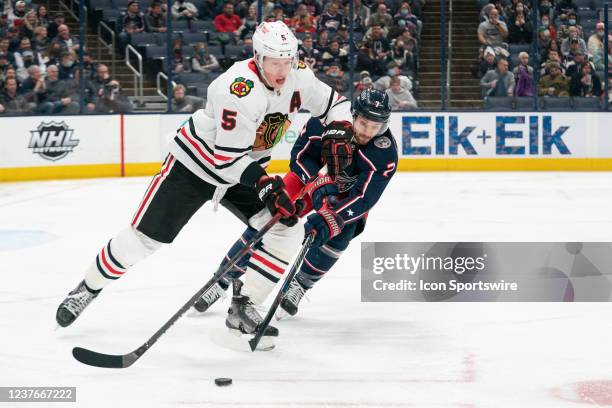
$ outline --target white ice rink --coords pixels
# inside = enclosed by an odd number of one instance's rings
[[[74,345],[109,353],[127,353],[141,344],[209,278],[222,256],[244,227],[223,208],[216,214],[206,205],[183,230],[176,242],[130,270],[123,278],[107,287],[72,327],[56,330],[55,311],[62,298],[83,278],[83,272],[102,245],[129,221],[150,179],[146,178],[108,179],[0,184],[0,386],[77,386],[77,404],[0,404],[18,407],[320,407],[545,408],[612,406],[612,303],[360,303],[360,241],[612,241],[612,173],[398,173],[370,218],[365,232],[302,304],[298,318],[278,323],[281,334],[274,351],[250,353],[226,349],[214,341],[223,328],[228,299],[204,316],[185,316],[133,367],[123,370],[93,368],[80,364],[70,356]],[[226,388],[215,387],[213,378],[232,377],[235,384]]]

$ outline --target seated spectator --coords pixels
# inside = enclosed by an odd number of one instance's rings
[[[297,10],[298,6],[294,0],[281,0],[277,1],[276,6],[282,8],[283,11],[285,15],[290,17],[295,15]]]
[[[14,3],[14,7],[10,10],[8,14],[8,18],[9,26],[13,27],[18,28],[24,23],[27,11],[26,6],[26,2],[22,0],[19,0]]]
[[[44,5],[40,5],[37,10],[37,21],[36,26],[47,28],[49,24],[50,23],[47,9]]]
[[[6,72],[7,69],[11,66],[8,60],[8,56],[5,52],[0,52],[0,86],[4,83]]]
[[[13,54],[18,77],[21,82],[28,76],[27,69],[32,65],[36,65],[40,66],[45,72],[46,67],[43,61],[41,54],[32,50],[30,40],[26,37],[21,40],[19,49]]]
[[[58,28],[58,33],[56,37],[52,41],[52,42],[60,45],[62,51],[67,52],[74,51],[78,50],[79,46],[79,41],[77,37],[71,36],[69,29],[67,25],[60,25]]]
[[[145,19],[147,31],[152,32],[164,33],[167,31],[166,22],[166,13],[163,12],[161,3],[154,1],[151,5],[149,10],[146,15]]]
[[[238,15],[234,14],[234,5],[228,1],[223,8],[223,13],[216,16],[214,20],[214,26],[216,31],[220,33],[218,37],[220,42],[227,44],[228,43],[236,43],[236,34],[242,25],[242,23]]]
[[[400,79],[396,76],[391,78],[390,83],[390,88],[386,90],[392,110],[396,111],[401,110],[417,109],[417,103],[410,91],[402,87]]]
[[[366,36],[366,40],[368,47],[372,52],[378,69],[368,70],[377,74],[384,72],[388,55],[390,50],[390,41],[385,37],[381,25],[373,25],[371,28],[371,32],[370,36]]]
[[[16,52],[19,47],[19,46],[21,39],[19,36],[19,29],[15,27],[10,27],[7,31],[7,36],[5,37],[9,40],[9,45],[8,49],[10,53]]]
[[[51,42],[47,49],[46,54],[47,59],[46,64],[47,65],[59,65],[61,61],[62,49],[61,45],[57,42]]]
[[[540,96],[562,97],[569,96],[569,80],[561,71],[559,63],[555,62],[549,62],[547,66],[547,74],[541,77],[538,84],[539,91],[538,92]]]
[[[95,107],[97,113],[123,113],[130,112],[133,108],[131,103],[127,97],[122,92],[119,82],[115,80],[110,80],[108,83],[98,90]]]
[[[570,87],[570,96],[581,97],[601,97],[602,93],[602,83],[598,76],[593,74],[591,64],[587,61],[585,61],[581,64],[579,73],[578,73],[571,78]]]
[[[403,2],[400,7],[397,13],[393,18],[394,24],[403,30],[404,28],[409,30],[413,35],[420,36],[420,22],[416,16],[412,13],[410,5],[408,2]]]
[[[589,62],[587,56],[578,49],[575,56],[574,55],[574,60],[567,63],[565,68],[564,73],[570,79],[580,72],[581,66],[583,62],[587,61],[591,65],[592,71],[596,71],[595,70],[593,63]]]
[[[27,12],[23,23],[20,27],[20,38],[26,37],[31,40],[34,35],[34,31],[36,27],[37,22],[36,11],[32,10]]]
[[[205,101],[203,98],[187,95],[184,85],[178,83],[173,89],[171,112],[177,112],[192,113],[199,109],[204,108]]]
[[[2,113],[15,114],[21,114],[29,112],[30,106],[25,99],[18,91],[18,84],[16,79],[12,78],[6,80],[4,84],[4,88],[0,97],[0,106],[2,106]]]
[[[563,20],[567,19],[570,13],[576,13],[578,9],[576,5],[570,0],[557,0],[555,8],[555,16]]]
[[[557,23],[561,23],[558,28],[558,33],[557,40],[563,40],[569,36],[570,28],[574,28],[578,30],[580,36],[582,37],[582,27],[578,23],[578,18],[576,12],[571,11],[573,12],[569,12],[566,19],[559,19]]]
[[[384,70],[380,69],[381,64],[372,51],[367,43],[362,43],[359,49],[358,49],[356,65],[356,70],[363,71],[367,71],[372,72],[376,74],[384,73]]]
[[[50,113],[74,114],[79,112],[80,105],[70,97],[71,93],[69,85],[67,81],[59,79],[59,71],[57,66],[52,65],[47,68],[47,74],[45,80],[45,86],[47,90],[47,101],[51,103],[50,108]]]
[[[45,51],[49,44],[49,39],[47,35],[47,30],[44,26],[39,26],[34,29],[34,35],[31,41],[33,49],[41,53],[41,54]]]
[[[533,31],[531,23],[527,21],[524,13],[517,11],[515,18],[510,24],[508,40],[511,44],[531,44],[533,37]]]
[[[316,31],[315,24],[316,26],[316,21],[315,17],[308,12],[308,7],[304,4],[300,4],[297,9],[296,15],[291,19],[289,24],[290,28],[292,28],[294,32],[301,33],[311,33]]]
[[[484,58],[480,60],[479,67],[479,78],[482,78],[488,71],[497,69],[497,62],[494,50],[490,47],[486,47],[484,54]]]
[[[342,94],[348,90],[348,83],[344,76],[345,74],[338,63],[332,63],[329,68],[325,71],[325,75],[319,79],[321,80],[339,93]]]
[[[67,52],[62,53],[60,64],[58,68],[58,78],[61,80],[68,80],[73,79],[75,75],[75,71],[77,67],[76,61],[76,57],[75,53]]]
[[[316,0],[302,0],[301,3],[307,6],[309,14],[313,15],[314,16],[320,16],[322,12],[322,8],[320,3]]]
[[[355,0],[354,4],[353,27],[353,32],[358,33],[363,33],[365,30],[365,23],[370,14],[367,11],[367,7],[363,6],[359,0]],[[348,2],[344,5],[343,22],[340,27],[344,26],[349,27],[350,25],[350,19],[349,6]],[[367,12],[364,14],[359,10]],[[358,1],[360,5],[358,8]]]
[[[175,0],[172,6],[171,12],[174,19],[179,20],[195,20],[198,16],[198,11],[196,6],[191,2],[183,0]],[[232,5],[232,12],[233,10],[233,3]],[[230,2],[225,4],[231,4]]]
[[[385,91],[390,88],[391,84],[391,79],[395,77],[399,78],[402,88],[412,92],[413,86],[412,80],[406,76],[402,75],[400,70],[396,63],[393,61],[387,64],[387,70],[386,75],[380,77],[374,84],[374,88],[383,91]]]
[[[302,44],[298,48],[299,59],[305,62],[315,73],[318,69],[318,65],[321,58],[321,54],[313,45],[313,41],[312,36],[308,35],[302,40]]]
[[[346,71],[348,68],[348,53],[344,50],[340,48],[339,40],[335,39],[329,42],[329,47],[325,49],[321,57],[322,68],[324,71],[331,66],[332,63],[338,63],[342,69],[342,70]]]
[[[84,77],[89,80],[93,79],[97,72],[97,63],[93,60],[92,59],[89,53],[90,52],[84,51],[83,56],[83,61]],[[78,71],[78,67],[77,65],[77,69]]]
[[[417,59],[418,43],[417,39],[413,36],[409,30],[404,30],[400,35],[395,41],[399,41],[403,42],[405,48],[412,56],[415,63]]]
[[[480,42],[483,47],[492,46],[497,56],[498,55],[504,55],[503,51],[499,48],[505,48],[505,42],[508,35],[508,29],[506,24],[499,19],[499,13],[497,9],[493,8],[490,13],[490,19],[479,24],[478,31],[478,37]]]
[[[123,13],[119,18],[117,25],[119,33],[117,39],[120,52],[123,56],[126,46],[130,43],[131,34],[143,32],[145,29],[145,17],[139,10],[139,6],[138,1],[132,0],[128,2],[127,8],[127,12]]]
[[[28,78],[22,83],[21,90],[26,100],[30,106],[30,110],[36,113],[46,114],[47,113],[51,113],[53,107],[52,103],[46,101],[47,97],[47,92],[44,79],[40,67],[33,65],[28,68]]]
[[[598,71],[605,71],[605,62],[604,57],[603,48],[593,55],[594,69]],[[608,70],[612,77],[612,35],[608,35]]]
[[[566,68],[565,63],[562,62],[559,52],[552,49],[548,51],[547,57],[542,64],[540,68],[540,75],[545,75],[547,72],[549,62],[554,62],[558,64],[561,73],[565,73]]]
[[[557,36],[556,30],[554,25],[551,23],[551,19],[546,15],[542,15],[539,28],[538,29],[538,33],[542,32],[540,31],[548,30],[549,34],[549,38],[554,39],[556,40]]]
[[[583,53],[587,53],[587,47],[585,42],[580,36],[578,29],[574,26],[568,28],[568,38],[564,39],[561,44],[561,52],[564,57],[569,57],[572,50],[580,49]]]
[[[100,89],[110,82],[111,78],[109,69],[107,65],[103,64],[98,64],[96,72],[92,80],[92,84],[94,88],[96,95]]]
[[[289,25],[290,21],[285,14],[283,8],[277,5],[273,8],[272,12],[266,20],[268,22],[270,22],[281,21],[287,25]]]
[[[588,38],[588,42],[587,47],[589,55],[593,56],[598,53],[603,53],[605,34],[605,27],[603,22],[598,22],[596,25],[596,31]]]
[[[208,52],[208,48],[206,44],[202,42],[199,42],[194,45],[194,55],[191,59],[191,68],[192,72],[199,72],[207,74],[214,71],[218,71],[220,69],[220,65],[216,57]]]
[[[522,97],[533,96],[535,93],[534,69],[529,64],[529,54],[522,52],[519,55],[519,62],[518,66],[514,68],[513,72],[515,79],[515,83],[516,83],[514,95],[518,97]]]
[[[50,22],[47,27],[48,32],[48,36],[50,39],[54,39],[58,34],[59,26],[64,25],[65,19],[65,15],[61,12],[56,12],[53,17],[53,21]]]
[[[494,96],[498,97],[513,96],[515,84],[514,75],[508,71],[508,61],[504,59],[500,59],[497,63],[497,67],[496,70],[488,71],[480,81],[483,97]]]
[[[377,6],[377,11],[371,15],[367,22],[368,27],[380,26],[384,31],[386,36],[388,31],[388,27],[393,27],[393,17],[388,12],[387,6],[383,2]]]
[[[215,0],[204,0],[203,5],[199,9],[201,13],[200,18],[204,20],[213,20],[215,16],[222,12],[222,3]]]
[[[250,5],[247,11],[247,14],[243,21],[238,34],[240,41],[244,42],[244,40],[252,38],[258,24],[257,19],[257,10],[255,5]]]
[[[408,72],[413,75],[416,73],[416,62],[412,53],[404,47],[404,42],[398,39],[394,44],[389,55],[389,61],[395,62],[399,68],[401,72]]]
[[[318,30],[321,31],[336,32],[342,23],[343,19],[342,15],[339,12],[338,5],[332,2],[327,4],[326,10],[320,18]]]
[[[84,113],[94,113],[97,109],[96,105],[97,101],[96,89],[90,79],[85,78],[83,82],[83,93],[81,96],[81,82],[79,78],[79,70],[76,70],[73,78],[68,81],[68,88],[72,99],[80,101],[85,107]]]

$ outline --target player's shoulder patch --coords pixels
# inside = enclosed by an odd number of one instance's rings
[[[254,84],[252,80],[241,77],[237,77],[231,84],[229,88],[230,93],[240,98],[247,96],[250,93],[254,86]]]
[[[302,60],[299,60],[297,66],[298,69],[306,69],[307,67],[306,63]]]
[[[384,149],[386,149],[392,146],[392,142],[390,138],[387,136],[380,136],[374,140],[374,145],[379,148]]]

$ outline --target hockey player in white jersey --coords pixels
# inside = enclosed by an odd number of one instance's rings
[[[297,223],[296,209],[286,190],[281,176],[268,176],[265,169],[274,146],[283,136],[295,114],[302,108],[308,110],[328,127],[343,126],[352,120],[349,101],[316,78],[311,70],[297,58],[297,39],[283,22],[265,22],[259,25],[253,37],[254,58],[238,62],[209,85],[206,109],[199,109],[180,127],[170,145],[170,151],[159,173],[154,176],[129,225],[108,242],[99,252],[80,283],[61,303],[56,314],[58,324],[65,327],[71,324],[103,289],[109,283],[120,278],[130,267],[153,253],[164,244],[171,243],[196,211],[208,200],[226,207],[248,226],[259,229],[278,211],[282,214],[281,222],[291,228],[271,228],[253,256],[259,256],[277,272],[285,268],[303,235],[291,229],[304,227]],[[234,297],[226,321],[227,326],[245,333],[253,333],[261,319],[252,302],[257,285],[247,281]],[[272,326],[265,334],[273,336],[279,333]]]

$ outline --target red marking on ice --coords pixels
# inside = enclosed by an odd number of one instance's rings
[[[568,384],[564,386],[558,387],[551,390],[551,394],[555,397],[564,400],[573,402],[584,403],[597,406],[612,406],[612,380],[594,380],[590,381],[584,381]]]

